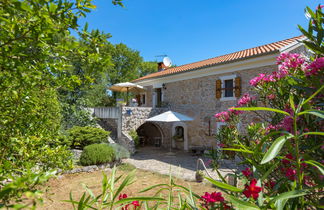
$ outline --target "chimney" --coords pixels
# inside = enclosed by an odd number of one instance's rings
[[[166,69],[166,67],[163,62],[158,62],[158,72],[162,71]]]

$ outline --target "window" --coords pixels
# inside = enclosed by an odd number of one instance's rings
[[[162,102],[162,89],[161,88],[157,88],[156,91],[157,96],[156,99],[156,104],[159,108],[161,106]]]
[[[184,128],[181,126],[176,126],[175,129],[175,133],[173,137],[174,140],[179,141],[184,141]]]
[[[226,80],[224,81],[225,85],[224,92],[224,97],[233,97],[234,88],[233,81],[234,83],[233,79],[229,79],[231,80]]]
[[[217,128],[216,132],[217,134],[220,130],[221,129],[226,126],[227,126],[227,123],[223,122],[217,122],[216,130]],[[240,130],[241,126],[241,123],[240,122],[236,124],[237,129]]]
[[[226,76],[221,76],[220,79],[216,80],[216,98],[222,100],[220,101],[236,100],[236,98],[240,97],[241,89],[241,79],[235,75],[228,75]]]
[[[146,103],[145,93],[144,95],[143,93],[142,98],[142,104],[145,105]]]
[[[176,126],[175,129],[175,135],[179,137],[183,138],[184,134],[184,128],[181,126]]]
[[[226,123],[224,122],[217,122],[217,134],[219,132],[221,128],[226,126]]]

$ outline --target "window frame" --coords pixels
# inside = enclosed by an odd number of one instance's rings
[[[226,126],[228,124],[225,122],[217,122],[216,129],[216,131],[217,135],[219,131],[222,126]],[[236,125],[237,129],[240,131],[242,124],[241,126],[241,122],[238,122]]]
[[[220,129],[222,126],[226,126],[228,124],[224,122],[217,122],[216,129],[217,129],[216,132],[218,134]]]
[[[238,76],[235,74],[232,75],[220,76],[219,78],[221,81],[222,87],[220,88],[222,88],[220,101],[230,101],[238,99],[235,96],[235,78]],[[225,81],[228,80],[232,80],[233,82],[233,96],[231,97],[225,97]]]

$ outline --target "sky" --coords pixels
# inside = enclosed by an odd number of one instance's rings
[[[158,55],[167,55],[175,65],[182,65],[262,45],[300,35],[297,25],[307,26],[307,21],[304,14],[304,9],[307,5],[313,9],[322,2],[318,0],[203,0],[123,0],[125,8],[114,6],[110,0],[93,0],[97,8],[78,22],[81,26],[88,22],[90,29],[98,29],[112,35],[109,41],[115,44],[122,43],[133,49],[138,50],[145,61],[153,61],[163,59]]]

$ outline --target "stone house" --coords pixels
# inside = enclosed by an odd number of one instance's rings
[[[169,147],[172,140],[172,147],[184,150],[189,150],[196,147],[210,147],[216,144],[214,134],[218,131],[216,130],[225,124],[216,121],[213,116],[217,113],[236,105],[238,100],[242,94],[250,91],[249,81],[254,77],[261,73],[268,73],[277,70],[276,57],[283,52],[306,52],[304,46],[299,42],[305,37],[300,36],[296,37],[236,52],[185,65],[169,68],[164,68],[163,63],[159,63],[159,71],[131,81],[146,88],[146,92],[137,96],[140,105],[135,112],[146,112],[140,110],[151,109],[148,114],[133,115],[129,121],[135,123],[140,115],[141,121],[135,126],[128,126],[137,130],[140,137],[145,134],[156,138],[151,138],[151,144],[161,145],[165,147]],[[195,119],[191,122],[161,123],[145,123],[145,118],[150,116],[150,111],[160,108],[175,111]],[[247,121],[254,120],[259,120],[246,115],[245,119],[238,126],[244,125]],[[170,135],[175,137],[170,140]]]

